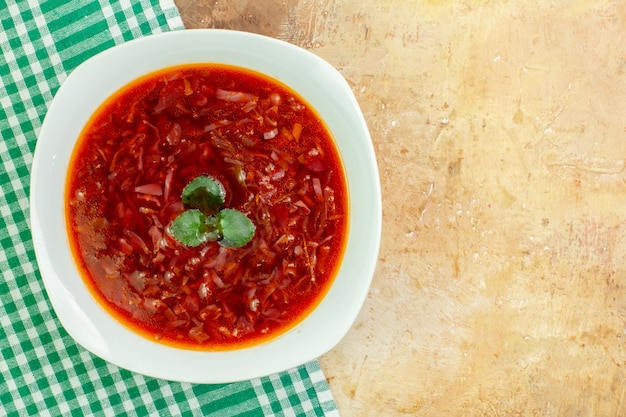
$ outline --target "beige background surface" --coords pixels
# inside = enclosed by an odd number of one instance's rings
[[[371,291],[355,326],[335,349],[320,359],[342,416],[626,416],[626,3],[601,1],[269,0],[176,0],[187,26],[237,29],[274,36],[311,50],[337,67],[352,86],[371,131],[380,170],[384,210],[382,247]]]

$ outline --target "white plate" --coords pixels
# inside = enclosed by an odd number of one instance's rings
[[[221,30],[187,30],[149,36],[114,47],[89,59],[73,71],[59,89],[46,115],[35,150],[31,181],[31,223],[36,255],[45,286],[53,306],[63,326],[76,341],[96,355],[121,367],[143,374],[164,379],[197,383],[220,383],[244,380],[283,371],[310,361],[332,349],[345,335],[355,320],[367,294],[373,276],[379,250],[382,214],[379,177],[370,135],[356,100],[345,80],[331,65],[313,54],[286,42],[250,33]],[[234,351],[205,352],[180,349],[153,342],[134,333],[111,317],[95,300],[83,283],[70,253],[64,218],[63,197],[68,162],[77,137],[88,119],[101,103],[115,91],[140,76],[168,66],[201,62],[224,63],[256,70],[281,81],[296,91],[316,109],[332,132],[342,156],[348,179],[350,215],[349,236],[345,255],[337,277],[324,299],[314,311],[292,330],[267,343]]]

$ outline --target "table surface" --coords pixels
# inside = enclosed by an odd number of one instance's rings
[[[211,1],[177,0],[185,26],[238,29],[277,37],[308,49],[332,63],[350,83],[369,125],[380,170],[384,212],[382,246],[370,294],[356,323],[342,343],[320,359],[342,416],[535,415],[626,415],[626,223],[623,215],[626,199],[626,5],[621,2],[519,1],[265,0]]]

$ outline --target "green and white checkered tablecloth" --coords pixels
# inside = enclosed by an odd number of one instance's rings
[[[184,28],[173,0],[7,0],[0,1],[0,204],[0,387],[0,416],[60,415],[215,416],[245,415],[250,416],[337,416],[337,410],[325,378],[317,361],[280,374],[244,382],[222,385],[205,385],[178,383],[146,377],[117,367],[91,354],[75,342],[62,327],[51,307],[37,267],[29,225],[29,192],[30,172],[37,135],[47,109],[58,87],[76,66],[98,52],[128,40],[152,33]]]

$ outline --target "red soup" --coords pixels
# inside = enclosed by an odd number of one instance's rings
[[[335,277],[346,245],[348,221],[347,184],[340,157],[330,134],[316,113],[294,91],[262,75],[234,67],[208,64],[168,68],[140,78],[117,92],[96,111],[82,132],[72,155],[66,186],[65,209],[71,248],[83,279],[97,300],[117,319],[141,335],[171,345],[195,349],[230,349],[265,341],[293,327],[318,304]],[[202,174],[221,181],[225,191],[224,206],[244,213],[256,227],[252,240],[240,248],[228,248],[211,241],[191,248],[176,241],[169,226],[185,208],[180,198],[185,185]]]

